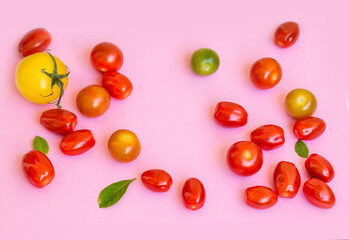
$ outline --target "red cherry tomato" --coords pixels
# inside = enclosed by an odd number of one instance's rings
[[[316,138],[320,136],[324,132],[326,128],[326,124],[325,123],[322,119],[315,117],[306,117],[299,120],[298,119],[294,125],[293,130],[293,131],[298,139],[305,140],[311,140]]]
[[[280,127],[276,125],[270,125],[264,125],[255,129],[250,135],[252,143],[253,142],[258,145],[258,146],[264,150],[271,150],[279,147],[284,144],[285,140],[284,134],[284,130]]]
[[[248,205],[253,208],[260,209],[264,209],[269,208],[273,206],[277,203],[278,199],[277,194],[271,189],[267,187],[263,186],[255,186],[253,187],[247,188],[245,191],[245,198],[247,205]]]
[[[311,154],[305,162],[305,167],[307,171],[312,178],[317,178],[325,182],[329,182],[333,179],[335,174],[334,170],[332,166],[328,160],[322,156],[318,154]]]
[[[120,49],[120,48],[113,44],[108,42],[103,42],[101,43],[100,43],[94,47],[91,53],[90,59],[92,64],[95,69],[101,72],[103,72],[118,71],[121,67],[123,63],[123,55]]]
[[[109,92],[110,96],[120,100],[126,99],[132,92],[133,88],[131,81],[125,76],[123,74],[116,72],[107,72],[102,75],[102,86]]]
[[[303,188],[303,192],[305,196],[309,201],[311,203],[315,206],[321,208],[325,208],[327,209],[332,207],[335,205],[336,199],[334,194],[331,188],[324,182],[323,181],[316,178],[312,178],[305,182]]]
[[[268,89],[273,87],[281,80],[282,76],[282,70],[280,65],[275,59],[271,58],[262,58],[255,62],[252,66],[250,70],[250,77],[253,83],[259,88],[264,89]]]
[[[51,36],[47,30],[43,28],[38,28],[32,30],[25,34],[21,41],[20,42],[18,48],[19,52],[25,57],[30,55],[36,53],[44,51],[48,47],[52,40]]]
[[[95,85],[90,85],[81,90],[77,96],[77,101],[76,99],[78,110],[84,115],[88,117],[97,117],[102,115],[109,109],[110,103],[110,96],[106,89],[101,86]]]
[[[53,132],[60,134],[65,135],[73,131],[75,127],[77,124],[77,118],[75,114],[67,110],[61,109],[51,109],[42,113],[40,120],[41,125]]]
[[[245,141],[241,141],[236,143],[232,145],[228,151],[227,157],[227,161],[228,165],[233,172],[241,176],[249,176],[254,174],[259,171],[262,166],[263,162],[263,155],[262,151],[259,146],[252,142]]]
[[[294,198],[296,195],[299,189],[301,181],[299,172],[294,164],[290,162],[280,161],[282,162],[279,162],[275,169],[273,177],[274,178],[274,182],[276,193],[281,197],[290,198]]]
[[[31,184],[39,188],[45,187],[47,185],[52,181],[55,175],[54,167],[53,166],[51,162],[46,155],[41,152],[36,150],[33,150],[24,155],[24,156],[22,160],[22,168],[26,177]]]
[[[196,178],[189,178],[184,184],[182,191],[182,196],[184,203],[185,207],[191,210],[197,210],[203,207],[206,199],[206,196],[205,189],[201,181]]]
[[[298,39],[300,30],[299,31],[299,26],[297,23],[293,22],[285,22],[278,27],[275,33],[275,41],[276,45],[281,46],[279,47],[286,48],[292,46],[297,40]]]
[[[248,115],[245,109],[241,106],[235,103],[231,102],[219,102],[216,106],[214,116],[216,122],[222,126],[227,127],[239,127],[243,126],[247,123]]]
[[[73,156],[74,155],[78,155],[83,153],[87,151],[92,148],[95,144],[95,140],[93,135],[91,131],[86,129],[82,129],[84,130],[78,130],[70,133],[63,138],[60,144],[60,148],[61,150],[64,154]]]
[[[170,175],[165,171],[160,169],[154,169],[146,171],[141,175],[141,179],[144,185],[149,189],[156,192],[166,192],[169,190],[172,185],[172,179]]]

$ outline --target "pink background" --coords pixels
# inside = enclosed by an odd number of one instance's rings
[[[0,239],[178,239],[332,239],[349,238],[349,160],[347,156],[349,125],[348,105],[349,101],[348,65],[349,19],[349,2],[344,0],[326,4],[321,1],[203,1],[162,1],[158,0],[140,1],[62,1],[10,1],[0,8],[1,39],[0,78],[3,84],[0,90],[1,120]],[[304,168],[304,159],[299,158],[293,150],[296,139],[291,131],[293,121],[284,110],[284,98],[290,90],[301,87],[311,90],[318,98],[318,108],[315,115],[326,120],[327,129],[321,138],[307,142],[310,152],[319,153],[330,160],[336,171],[335,179],[329,184],[338,199],[334,208],[325,210],[314,207],[304,197],[302,191],[293,199],[279,199],[278,205],[263,211],[255,210],[245,205],[242,193],[245,188],[256,185],[272,186],[272,173],[275,166],[281,160],[294,162],[300,171],[303,182],[309,178]],[[47,28],[54,38],[50,48],[71,70],[68,87],[62,103],[64,107],[76,113],[79,120],[77,129],[87,128],[93,131],[97,142],[95,147],[83,155],[72,157],[64,156],[59,149],[60,137],[44,129],[38,122],[40,114],[53,106],[36,105],[27,101],[18,93],[14,83],[15,67],[21,58],[16,49],[21,38],[27,31],[40,26]],[[79,113],[75,104],[76,95],[84,86],[100,83],[99,75],[90,65],[89,54],[94,45],[103,41],[113,42],[123,50],[125,60],[121,72],[130,78],[134,86],[133,94],[125,101],[112,100],[111,107],[105,115],[90,120]],[[249,139],[249,133],[258,126],[270,123],[280,125],[285,129],[286,142],[280,149],[264,153],[265,163],[257,174],[245,178],[234,175],[228,168],[225,161],[226,150],[235,142]],[[56,170],[55,180],[44,189],[37,189],[27,182],[20,167],[21,157],[31,149],[33,138],[37,135],[46,138],[50,146],[49,156]],[[127,165],[113,161],[107,150],[108,137],[117,129],[130,129],[138,135],[142,145],[142,152],[137,160]],[[271,90],[258,90],[248,79],[249,66],[260,57],[273,57],[280,62],[284,74],[280,83]],[[240,104],[249,112],[249,121],[246,126],[236,129],[224,129],[213,122],[212,115],[216,102],[226,99]],[[189,61],[192,52],[201,47],[209,47],[217,51],[222,62],[217,74],[207,77],[198,77],[191,72]],[[204,183],[207,194],[206,204],[200,211],[192,212],[183,207],[180,188],[188,177],[197,177]],[[163,194],[151,192],[142,185],[140,178],[142,172],[152,168],[162,168],[172,175],[174,183],[170,191]],[[115,206],[99,210],[97,200],[100,191],[112,182],[138,177],[130,186],[123,199]],[[289,49],[280,49],[272,42],[275,29],[280,23],[291,20],[300,23],[301,33],[297,43]]]

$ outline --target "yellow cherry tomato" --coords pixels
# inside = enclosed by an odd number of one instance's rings
[[[305,117],[311,116],[316,110],[317,106],[317,102],[316,98],[313,93],[305,89],[295,89],[288,93],[288,94],[285,101],[288,114],[294,118],[297,119],[301,119]]]
[[[25,98],[34,103],[43,104],[52,103],[57,100],[57,107],[60,108],[60,101],[68,82],[68,77],[69,73],[66,67],[62,61],[48,52],[44,53],[41,52],[30,55],[22,60],[17,66],[15,79],[16,85],[19,91]]]
[[[141,146],[138,137],[131,131],[122,129],[117,131],[112,134],[109,140],[108,145],[109,150],[114,159],[115,159],[121,162],[130,162],[136,159],[140,153],[141,149]]]

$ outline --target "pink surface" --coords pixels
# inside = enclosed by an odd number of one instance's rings
[[[349,125],[349,82],[347,78],[349,31],[348,1],[335,1],[329,5],[319,1],[223,1],[107,1],[103,0],[94,2],[62,0],[48,5],[48,1],[10,1],[1,9],[1,56],[0,61],[2,86],[0,90],[2,140],[1,144],[0,205],[0,239],[61,239],[233,239],[349,239],[349,160],[347,156]],[[303,160],[297,156],[293,149],[296,139],[291,131],[293,121],[285,112],[283,101],[289,91],[299,87],[309,89],[318,97],[318,108],[315,115],[327,121],[327,131],[318,139],[307,142],[311,152],[318,153],[330,160],[336,171],[336,177],[329,184],[336,194],[337,202],[334,208],[325,210],[314,207],[304,197],[302,191],[293,199],[280,199],[276,206],[263,211],[250,208],[243,201],[243,189],[255,185],[272,186],[272,171],[280,160],[295,162],[301,174],[302,182],[308,179]],[[40,26],[47,28],[54,38],[50,48],[71,70],[68,87],[62,105],[76,113],[79,120],[77,129],[88,128],[94,132],[97,142],[95,147],[83,155],[72,157],[63,155],[58,148],[60,137],[45,130],[38,122],[40,114],[53,106],[36,105],[27,101],[18,93],[14,83],[15,66],[21,59],[15,48],[25,32]],[[134,86],[134,93],[124,101],[113,100],[107,114],[95,119],[86,118],[78,112],[75,101],[78,91],[87,85],[100,83],[99,75],[90,65],[89,54],[94,45],[102,41],[111,41],[122,49],[125,59],[121,72],[130,78]],[[228,168],[225,161],[226,152],[230,145],[240,140],[248,140],[250,132],[258,126],[270,123],[280,125],[285,129],[286,143],[277,150],[266,152],[264,165],[257,174],[245,178],[234,175]],[[21,157],[30,150],[35,134],[46,138],[51,148],[48,155],[55,167],[56,177],[50,185],[43,189],[37,189],[27,182],[20,167]],[[142,152],[137,160],[127,165],[113,161],[107,150],[107,140],[114,131],[122,128],[130,129],[138,135],[142,145]],[[283,69],[283,78],[277,86],[269,90],[259,90],[249,81],[248,72],[251,63],[262,57],[273,57],[279,61]],[[215,104],[223,99],[241,104],[249,112],[249,121],[246,126],[236,129],[226,129],[219,126],[211,119]],[[198,77],[191,72],[189,61],[192,52],[201,47],[209,47],[217,51],[221,60],[220,69],[211,77]],[[207,195],[206,205],[200,211],[192,212],[183,207],[180,188],[188,177],[197,177],[205,184]],[[138,177],[123,198],[116,206],[105,209],[98,209],[97,197],[103,188],[113,182]],[[172,190],[163,194],[151,192],[142,185],[140,178],[142,172],[152,168],[161,168],[169,172],[174,180]],[[297,43],[289,49],[281,49],[273,44],[273,34],[278,24],[291,20],[298,22],[302,31]]]

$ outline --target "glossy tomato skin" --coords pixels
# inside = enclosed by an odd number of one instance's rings
[[[298,192],[301,182],[301,180],[299,172],[295,165],[290,162],[282,161],[277,164],[277,165],[274,171],[273,178],[274,179],[275,191],[280,197],[290,198],[294,198]]]
[[[297,40],[299,36],[300,30],[299,31],[299,26],[297,23],[293,22],[289,21],[291,22],[286,22],[281,24],[277,29],[275,33],[275,38],[274,40],[276,45],[281,46],[279,47],[286,48],[292,46]]]
[[[220,64],[220,60],[218,55],[214,50],[207,48],[202,48],[197,50],[193,53],[193,54],[191,58],[191,67],[193,71],[197,74],[202,76],[206,76],[210,75],[214,73],[218,70]]]
[[[97,44],[93,49],[91,53],[90,58],[92,64],[95,69],[103,73],[104,72],[118,71],[121,67],[123,63],[123,56],[122,52],[119,47],[109,42],[104,42]]]
[[[251,66],[250,73],[250,77],[252,81],[258,88],[265,89],[269,89],[273,87],[281,80],[282,76],[282,69],[280,65],[275,59],[271,58],[263,58],[258,60]]]
[[[325,182],[329,182],[334,178],[335,174],[334,168],[328,160],[322,156],[318,154],[311,154],[305,162],[305,167],[307,171],[312,178],[316,178],[321,180]]]
[[[204,186],[200,180],[196,178],[189,178],[184,184],[182,191],[182,196],[184,204],[187,209],[193,210],[197,210],[203,207],[206,199],[206,194]]]
[[[108,143],[108,148],[113,158],[120,162],[130,162],[136,159],[140,153],[141,149],[141,145],[139,140],[136,134],[129,130],[123,129],[116,131],[110,136]]]
[[[70,133],[64,137],[61,141],[60,146],[61,151],[66,155],[74,156],[75,155],[79,155],[87,151],[92,148],[95,144],[95,139],[91,131],[86,129],[81,129],[83,130],[78,130]]]
[[[170,188],[172,185],[172,181],[173,183],[171,176],[166,171],[159,169],[153,169],[151,170],[146,171],[141,175],[141,179],[144,185],[149,189],[155,192],[167,192]]]
[[[75,127],[77,124],[77,118],[75,114],[67,110],[63,109],[49,109],[51,110],[44,111],[41,116],[40,118],[40,122],[42,126],[51,131],[60,134],[65,135],[73,131]]]
[[[101,86],[95,85],[90,85],[84,88],[78,93],[76,103],[77,101],[77,106],[80,112],[84,115],[91,118],[96,117],[98,117],[104,114],[109,108],[111,99],[109,94],[106,89]]]
[[[264,150],[271,150],[279,147],[284,144],[285,140],[284,134],[284,130],[280,127],[276,125],[268,124],[270,125],[264,125],[258,128],[251,132],[250,137],[251,137],[251,141],[258,145],[258,146]]]
[[[233,172],[238,175],[243,176],[249,176],[254,174],[259,171],[262,166],[263,162],[263,155],[262,151],[259,146],[252,142],[246,141],[242,141],[234,144],[229,148],[227,155],[227,161],[228,165]]]
[[[336,199],[334,194],[332,190],[326,183],[319,179],[315,178],[310,179],[304,183],[303,189],[303,193],[310,203],[317,207],[326,209],[331,208],[335,205]]]
[[[255,186],[253,187],[247,188],[245,191],[245,200],[247,204],[248,205],[253,208],[258,209],[264,209],[269,208],[273,206],[277,203],[278,199],[278,197],[276,193],[270,188],[263,186]]]
[[[22,167],[24,174],[30,183],[35,186],[39,188],[42,188],[51,183],[55,175],[54,167],[53,166],[51,162],[47,156],[41,152],[36,150],[32,150],[25,154],[22,160]]]
[[[214,114],[214,118],[217,123],[222,126],[227,127],[234,127],[232,128],[244,126],[247,122],[248,118],[248,114],[245,109],[241,106],[235,103],[231,102],[223,101],[224,102],[219,102],[216,106]]]
[[[41,52],[48,48],[48,47],[52,40],[50,33],[44,28],[37,28],[30,31],[24,35],[19,44],[18,47],[19,52],[25,57],[35,53]]]
[[[299,120],[297,120],[293,127],[293,131],[297,138],[303,140],[311,140],[317,138],[322,135],[326,128],[326,124],[322,119],[315,117],[306,117]]]
[[[125,99],[132,93],[133,87],[131,81],[124,75],[120,73],[116,72],[107,72],[102,75],[102,85],[109,93],[111,97],[121,100]]]
[[[304,89],[295,89],[293,90],[287,94],[285,102],[287,111],[290,116],[296,119],[300,119],[311,116],[316,110],[317,106],[317,100],[314,94],[308,90]]]

